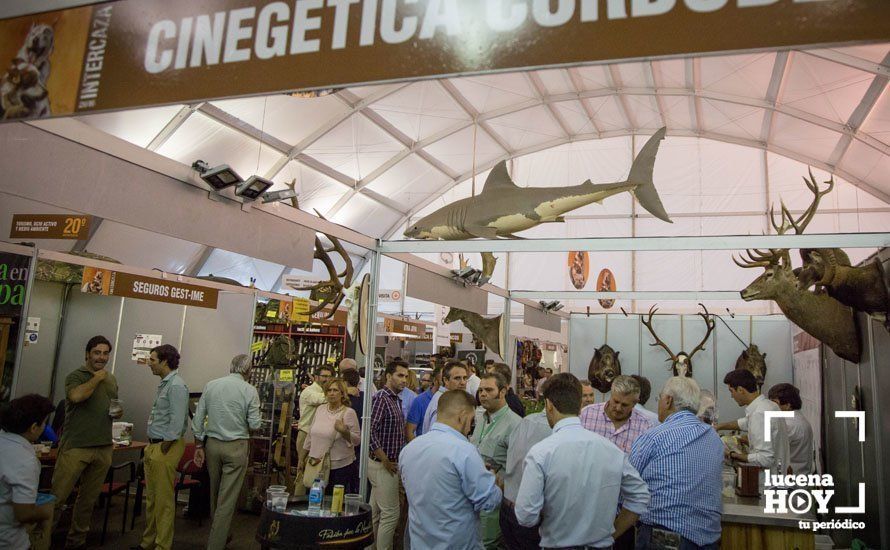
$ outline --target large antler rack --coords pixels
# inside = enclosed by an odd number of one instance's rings
[[[317,235],[315,239],[315,246],[314,259],[320,260],[325,266],[329,275],[329,279],[313,285],[297,288],[297,290],[309,290],[314,298],[317,298],[317,304],[310,309],[307,314],[311,315],[331,306],[323,318],[328,319],[334,316],[337,309],[344,298],[344,289],[351,286],[354,273],[353,265],[348,253],[337,238],[330,235],[324,234],[331,243],[331,248],[326,248]],[[345,263],[345,269],[338,273],[329,252],[336,252]],[[321,218],[325,218],[316,210],[316,214]]]
[[[803,177],[806,186],[813,194],[813,199],[811,203],[799,217],[795,218],[785,204],[784,201],[780,201],[780,221],[776,220],[775,205],[770,206],[770,224],[775,231],[777,235],[783,235],[793,229],[795,234],[802,234],[806,228],[814,218],[822,198],[833,190],[835,183],[832,176],[823,183],[829,184],[826,189],[820,190],[810,167],[808,168],[809,178]],[[766,250],[754,249],[747,249],[747,259],[743,254],[739,260],[733,254],[733,261],[742,268],[769,267],[781,263],[790,266],[790,257],[788,249],[770,249]]]
[[[655,343],[651,343],[650,346],[660,346],[666,351],[670,358],[670,361],[676,362],[678,357],[672,351],[667,344],[658,337],[652,326],[652,319],[654,315],[659,309],[653,304],[648,314],[648,321],[641,317],[641,322],[649,331],[655,339]]]
[[[697,304],[705,311],[697,314],[702,317],[706,325],[707,329],[705,336],[702,340],[693,350],[689,355],[690,362],[697,352],[703,350],[705,344],[709,338],[715,327],[716,323],[715,319],[712,318],[707,309],[702,303]]]

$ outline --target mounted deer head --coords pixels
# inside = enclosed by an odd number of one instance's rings
[[[443,322],[449,324],[459,320],[462,321],[465,327],[490,350],[503,358],[501,347],[501,333],[502,329],[503,315],[492,318],[486,318],[478,314],[453,307],[451,307]]]
[[[777,249],[759,250],[746,250],[746,255],[733,259],[736,264],[744,268],[764,267],[764,272],[744,289],[740,293],[743,300],[774,300],[787,318],[814,337],[826,344],[839,356],[850,361],[858,362],[860,355],[859,341],[851,309],[826,294],[815,294],[799,287],[798,277],[792,268],[788,249]],[[770,223],[778,235],[782,235],[793,229],[796,234],[802,234],[815,215],[821,198],[834,188],[833,178],[827,181],[828,187],[821,191],[810,171],[810,178],[803,179],[814,196],[812,203],[798,218],[794,218],[785,205],[781,203],[781,222],[777,221],[774,208],[770,208]]]
[[[332,248],[326,248],[318,237],[315,238],[315,246],[314,259],[320,260],[325,266],[329,275],[329,280],[309,286],[298,288],[296,290],[310,290],[310,298],[318,303],[307,312],[311,315],[323,310],[326,306],[331,306],[323,318],[328,319],[333,317],[338,307],[344,298],[344,289],[352,285],[354,270],[351,259],[339,240],[331,235],[325,234],[332,244]],[[344,271],[338,273],[329,253],[336,251],[345,264]],[[316,213],[320,218],[325,219],[317,210]]]
[[[705,312],[697,314],[703,318],[706,325],[706,334],[700,343],[688,355],[684,350],[675,355],[669,347],[657,335],[652,326],[652,319],[654,315],[658,310],[656,306],[651,306],[648,316],[648,320],[641,319],[642,324],[646,327],[655,339],[655,343],[650,344],[650,346],[661,346],[669,356],[669,361],[671,361],[671,370],[674,376],[681,376],[692,377],[692,359],[697,352],[705,349],[704,346],[714,329],[716,324],[703,304],[699,304]]]

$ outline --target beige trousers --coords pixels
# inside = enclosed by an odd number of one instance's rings
[[[67,546],[77,546],[85,544],[90,525],[93,509],[112,461],[113,445],[79,448],[64,448],[60,450],[53,474],[52,485],[52,492],[56,498],[54,521],[58,521],[61,516],[60,507],[65,504],[76,484],[80,481],[79,489],[74,506],[72,520],[66,543]]]
[[[210,480],[212,524],[207,545],[208,550],[221,550],[225,548],[227,538],[230,528],[230,524],[243,483],[248,463],[249,440],[245,439],[230,441],[224,441],[208,437],[205,448],[206,460]]]
[[[303,483],[303,477],[305,468],[309,453],[308,449],[304,449],[304,444],[308,434],[304,431],[300,430],[297,435],[296,440],[297,457],[298,461],[297,467],[297,471],[294,483],[293,492],[294,495],[306,495],[306,489]]]
[[[368,460],[368,477],[372,487],[370,497],[370,504],[372,508],[372,520],[375,537],[375,549],[380,550],[392,550],[395,531],[399,520],[400,511],[399,494],[399,476],[388,471],[381,463],[374,460]]]

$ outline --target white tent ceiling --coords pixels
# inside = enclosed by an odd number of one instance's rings
[[[805,207],[809,197],[800,179],[812,165],[820,182],[835,173],[836,190],[824,201],[808,232],[890,231],[890,45],[880,44],[832,49],[715,56],[534,71],[353,88],[315,99],[275,95],[78,117],[87,124],[188,165],[200,158],[211,165],[229,163],[244,177],[257,174],[271,178],[279,189],[295,179],[301,210],[318,211],[338,223],[374,237],[399,238],[407,221],[481,189],[488,170],[501,159],[511,159],[511,174],[519,186],[572,186],[589,178],[595,182],[617,181],[626,177],[634,152],[658,127],[667,126],[669,134],[658,155],[654,179],[674,224],[666,225],[638,209],[627,194],[573,212],[566,224],[548,224],[524,233],[528,237],[760,234],[768,229],[766,211],[782,197],[792,209]],[[621,290],[728,290],[744,287],[756,274],[733,266],[729,252],[639,253],[593,254],[592,268],[610,267]],[[174,258],[151,258],[159,266],[227,276],[244,281],[255,276],[259,287],[278,291],[286,267],[223,252],[177,245],[167,249]],[[553,253],[552,261],[517,253],[499,263],[494,283],[516,290],[569,290],[564,253]],[[102,227],[88,247],[91,252],[120,256],[121,240],[108,237],[117,226]],[[401,275],[401,263],[385,261],[383,288],[394,286]],[[735,305],[756,313],[768,311],[767,304]],[[850,255],[859,260],[872,252],[859,249]]]

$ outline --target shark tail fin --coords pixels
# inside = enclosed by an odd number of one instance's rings
[[[666,133],[666,128],[662,127],[647,142],[634,160],[628,178],[629,183],[638,184],[632,192],[643,208],[657,218],[668,223],[673,223],[665,210],[653,181],[653,170],[656,157],[660,144]]]

